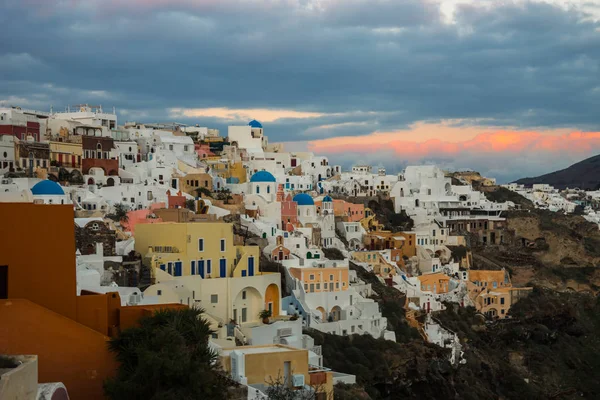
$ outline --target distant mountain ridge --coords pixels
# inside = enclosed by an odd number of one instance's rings
[[[574,164],[567,168],[557,171],[536,177],[521,178],[515,182],[529,186],[536,184],[549,184],[559,189],[572,188],[576,187],[581,189],[594,190],[600,186],[600,154]]]

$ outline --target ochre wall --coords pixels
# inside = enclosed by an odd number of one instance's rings
[[[97,332],[49,310],[24,299],[0,300],[0,349],[7,354],[37,354],[39,363],[39,383],[64,382],[72,400],[88,400],[103,399],[102,381],[116,372],[117,364],[113,356],[107,349],[107,337]]]
[[[74,225],[73,205],[44,205],[28,203],[3,203],[0,207],[0,218],[5,233],[0,241],[0,265],[8,265],[8,298],[25,298],[67,317],[75,320],[77,316],[76,291],[76,277]]]
[[[284,362],[289,361],[291,368],[290,375],[301,374],[305,375],[305,383],[309,385],[310,379],[308,372],[308,354],[307,350],[297,349],[286,351],[269,352],[268,348],[273,346],[268,344],[264,353],[245,354],[245,374],[248,380],[248,384],[264,384],[279,379],[283,379],[284,373]],[[224,356],[222,360],[223,367],[227,372],[231,372],[231,361],[230,356]],[[255,347],[264,347],[262,346],[252,346]]]

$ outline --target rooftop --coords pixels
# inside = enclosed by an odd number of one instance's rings
[[[277,345],[252,346],[241,346],[234,348],[228,349],[224,349],[222,355],[225,356],[230,356],[231,352],[236,351],[240,352],[244,354],[257,354],[272,353],[281,352],[298,351],[302,350],[282,345],[275,344]]]

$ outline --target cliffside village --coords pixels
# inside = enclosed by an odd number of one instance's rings
[[[473,307],[489,320],[510,318],[510,306],[529,293],[530,288],[513,287],[508,271],[472,269],[471,247],[499,245],[514,240],[502,214],[516,206],[512,202],[493,203],[467,182],[456,183],[436,166],[409,166],[400,174],[389,174],[382,168],[359,165],[347,171],[310,152],[286,152],[283,145],[270,143],[260,122],[253,120],[246,125],[229,126],[225,135],[214,129],[176,124],[117,123],[117,114],[86,104],[61,112],[47,112],[0,107],[0,212],[6,231],[0,246],[0,347],[9,354],[37,354],[39,383],[59,382],[45,390],[68,391],[71,398],[101,399],[103,379],[114,374],[116,363],[105,341],[161,308],[201,307],[213,330],[211,344],[231,378],[248,388],[248,399],[263,398],[268,378],[281,375],[295,388],[321,387],[326,399],[336,382],[354,383],[357,377],[333,371],[323,365],[321,349],[305,331],[309,328],[335,335],[365,334],[392,341],[396,338],[374,297],[372,285],[359,277],[372,272],[381,283],[404,294],[407,321],[428,341],[451,350],[451,362],[462,363],[459,339],[436,322],[431,313],[445,308],[448,302]],[[413,221],[411,230],[396,231],[368,206],[369,200],[393,202],[393,212]],[[486,179],[484,185],[495,185],[494,179]],[[331,260],[326,254],[342,255]]]
[[[514,183],[510,183],[502,186],[510,190],[519,194],[532,202],[535,208],[547,210],[554,212],[563,212],[569,214],[577,212],[578,207],[580,209],[579,213],[587,220],[596,224],[600,227],[600,190],[584,190],[577,188],[569,188],[562,190],[557,189],[550,185],[546,184],[533,184],[531,188],[525,187],[525,185]]]

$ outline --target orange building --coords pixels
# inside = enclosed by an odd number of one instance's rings
[[[365,209],[364,204],[356,204],[348,202],[344,200],[333,199],[334,216],[339,217],[346,217],[345,221],[350,222],[358,222],[365,218]],[[322,206],[322,201],[316,201],[315,204],[319,212]]]
[[[0,220],[10,228],[10,235],[4,235],[0,243],[0,336],[0,349],[7,354],[38,354],[40,382],[64,382],[72,399],[104,399],[102,385],[104,380],[115,373],[117,364],[113,356],[108,350],[106,341],[121,330],[135,325],[141,316],[151,314],[158,307],[148,306],[122,307],[118,293],[98,294],[87,292],[77,295],[73,210],[71,205],[47,205],[28,203],[5,203],[0,208]],[[178,304],[159,307],[184,307]]]
[[[349,284],[348,267],[332,267],[324,267],[298,268],[294,267],[289,269],[291,275],[302,282],[307,293],[321,292],[348,291]]]
[[[442,273],[434,273],[432,274],[427,274],[419,276],[418,278],[420,282],[422,291],[428,291],[432,292],[436,294],[448,293],[449,287],[450,277]]]

